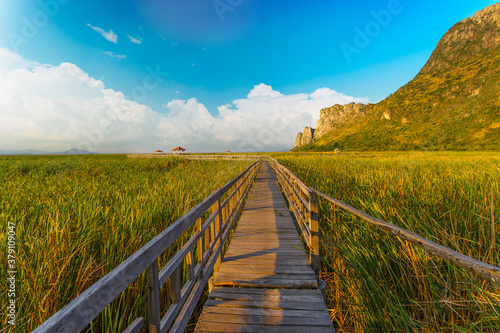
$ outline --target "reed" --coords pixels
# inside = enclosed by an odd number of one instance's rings
[[[339,332],[498,332],[500,325],[500,287],[486,282],[466,271],[438,258],[430,256],[422,250],[335,207],[320,199],[320,220],[322,277],[327,283],[327,304]],[[494,222],[499,220],[500,155],[493,153],[362,153],[335,155],[327,154],[315,155],[281,154],[274,157],[289,168],[308,185],[369,214],[409,230],[440,244],[492,265],[500,266],[500,253],[499,231]]]
[[[214,191],[245,169],[252,161],[189,161],[176,158],[129,159],[121,155],[95,155],[74,157],[52,156],[4,157],[0,158],[0,222],[2,229],[0,236],[0,253],[6,253],[7,241],[6,229],[8,220],[16,224],[17,251],[17,318],[15,327],[7,328],[7,315],[2,315],[1,326],[12,332],[26,332],[31,331],[94,283]],[[115,332],[136,317],[145,316],[147,304],[144,278],[139,278],[116,300],[105,311],[89,330],[96,332]],[[6,284],[2,281],[0,292],[2,313],[6,314],[7,298]],[[6,259],[0,262],[0,280],[6,281]],[[177,249],[173,246],[171,251],[162,258],[166,261]],[[182,238],[176,246],[182,246]]]

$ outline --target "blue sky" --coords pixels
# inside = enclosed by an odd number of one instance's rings
[[[430,1],[426,0],[346,1],[217,0],[213,1],[187,0],[158,0],[86,1],[68,0],[14,1],[0,0],[0,48],[4,49],[3,64],[22,61],[35,62],[24,66],[33,74],[37,68],[51,66],[51,70],[63,73],[84,85],[101,84],[89,99],[95,101],[107,88],[120,95],[130,106],[131,118],[146,117],[137,122],[152,121],[165,125],[162,130],[172,132],[180,126],[186,132],[200,131],[188,139],[180,134],[147,136],[151,131],[161,132],[158,126],[153,129],[146,126],[136,135],[137,143],[119,141],[126,127],[105,133],[94,119],[86,134],[101,132],[91,144],[81,146],[100,152],[142,151],[184,142],[196,151],[239,150],[281,150],[293,147],[293,134],[305,126],[315,126],[320,108],[337,102],[362,101],[378,102],[412,79],[425,63],[442,35],[455,23],[497,1]],[[287,123],[268,130],[276,137],[286,137],[290,144],[261,138],[259,143],[243,144],[237,136],[221,136],[216,131],[252,122],[251,113],[259,120],[274,112],[280,117],[291,116]],[[8,136],[0,136],[0,149],[22,148],[59,149],[72,135],[58,141],[56,129],[34,127]],[[40,107],[41,116],[49,117],[57,112],[62,127],[80,127],[71,119],[80,119],[77,110],[72,110],[64,123],[64,109]],[[48,101],[39,95],[34,107],[62,102],[66,97],[60,94]],[[37,84],[60,84],[51,73],[49,80],[31,75],[33,90]],[[116,115],[109,109],[92,117],[106,117],[116,128],[121,128]],[[209,117],[210,127],[190,123],[190,117]],[[246,120],[223,126],[219,121],[225,116]],[[75,135],[68,144],[75,145],[85,139],[85,135]],[[25,105],[29,105],[26,90],[16,92]],[[265,101],[276,108],[263,113],[255,107],[266,107]],[[305,115],[286,103],[303,105]],[[22,119],[4,116],[4,126],[8,119],[21,123]],[[77,91],[71,91],[67,96],[82,98]],[[20,138],[39,138],[33,144]],[[198,142],[209,135],[211,144]],[[43,135],[51,139],[41,143]],[[250,127],[247,136],[253,133]]]

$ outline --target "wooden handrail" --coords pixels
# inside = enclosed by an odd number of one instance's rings
[[[132,158],[165,158],[176,157],[185,159],[190,160],[258,160],[264,157],[260,155],[202,155],[180,154],[128,154],[127,157]]]
[[[311,189],[321,197],[341,208],[380,228],[391,233],[440,258],[451,262],[458,266],[476,274],[487,281],[500,285],[500,268],[480,261],[473,258],[431,241],[425,238],[407,230],[385,221],[371,216],[357,209],[314,189]]]
[[[32,332],[80,332],[134,281],[144,272],[146,272],[148,287],[149,332],[182,332],[186,326],[191,315],[217,262],[221,257],[223,247],[238,216],[243,207],[244,201],[256,176],[260,162],[260,158],[236,177],[180,218],[110,272],[38,327]],[[192,226],[196,228],[194,234],[159,273],[158,259],[178,238]],[[169,281],[171,304],[164,317],[160,318],[159,290],[167,280]],[[144,325],[144,318],[136,318],[124,332],[138,332]],[[182,286],[181,268],[184,263],[189,275]],[[203,224],[202,217],[215,205],[216,207]],[[227,193],[227,197],[222,203],[221,200]]]

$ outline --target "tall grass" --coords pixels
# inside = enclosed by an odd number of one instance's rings
[[[28,332],[35,328],[111,270],[210,194],[246,168],[252,162],[218,161],[188,161],[175,158],[151,159],[128,159],[124,156],[90,156],[86,157],[0,157],[0,223],[2,227],[0,238],[0,253],[6,253],[7,241],[7,221],[16,223],[17,253],[17,315],[16,326],[8,329],[13,332]],[[111,306],[106,309],[94,331],[115,332],[136,317],[144,316],[147,308],[147,295],[144,289],[145,284],[142,276],[130,286]],[[0,277],[1,313],[7,314],[6,259],[0,262]],[[1,327],[7,327],[7,316],[2,314]]]
[[[320,199],[321,256],[323,260],[323,278],[327,283],[327,304],[339,332],[498,332],[500,328],[500,288],[484,281],[470,273],[436,257],[429,256],[424,251],[345,212]],[[407,229],[440,244],[472,257],[500,267],[500,193],[500,155],[492,153],[371,153],[339,155],[299,155],[283,154],[275,157],[308,185],[377,217]]]

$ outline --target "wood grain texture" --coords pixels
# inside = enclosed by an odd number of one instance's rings
[[[214,280],[214,288],[211,292],[196,327],[197,332],[335,332],[321,293],[318,289],[317,278],[311,266],[283,195],[277,184],[276,175],[267,164],[263,164],[255,182],[219,271]]]

